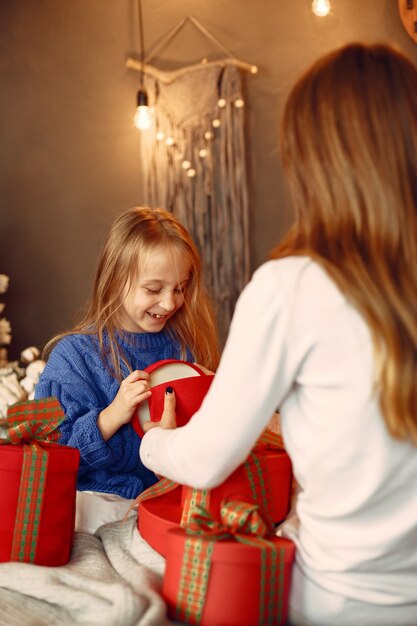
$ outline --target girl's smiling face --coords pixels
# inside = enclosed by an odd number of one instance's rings
[[[126,286],[123,295],[123,301],[119,314],[118,321],[121,328],[131,332],[158,332],[162,330],[168,320],[180,309],[184,302],[186,288],[190,278],[191,264],[184,253],[179,249],[160,246],[148,252],[146,256],[146,261],[134,281]]]

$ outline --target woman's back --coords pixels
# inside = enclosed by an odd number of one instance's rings
[[[415,603],[415,581],[417,574],[417,516],[411,512],[417,512],[417,452],[411,441],[397,441],[390,436],[381,415],[379,396],[373,385],[375,367],[372,341],[366,324],[320,267],[309,259],[299,257],[284,259],[278,262],[288,290],[286,296],[292,303],[284,350],[288,355],[288,370],[294,374],[294,385],[281,406],[281,418],[284,440],[296,471],[296,477],[302,487],[296,504],[301,526],[293,532],[290,520],[285,531],[295,540],[299,548],[298,558],[309,578],[330,591],[375,604]]]

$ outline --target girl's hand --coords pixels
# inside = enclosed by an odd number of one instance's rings
[[[99,414],[97,422],[99,430],[106,441],[124,424],[127,424],[131,419],[134,411],[140,403],[147,399],[151,394],[149,387],[149,373],[139,370],[135,370],[128,375],[122,382],[118,391],[112,403]]]
[[[120,425],[127,423],[131,420],[134,411],[140,403],[147,399],[151,394],[149,387],[149,373],[139,370],[135,370],[128,375],[122,382],[118,391],[111,405],[114,409],[115,414],[117,414],[117,420]]]
[[[152,421],[145,422],[142,427],[145,432],[155,427],[160,427],[164,429],[176,429],[176,415],[175,411],[176,407],[176,400],[175,393],[172,387],[167,387],[165,394],[164,401],[164,409],[160,421],[156,422]]]

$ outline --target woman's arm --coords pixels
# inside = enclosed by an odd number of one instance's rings
[[[275,261],[262,266],[239,298],[228,338],[217,373],[200,409],[186,426],[173,430],[153,429],[147,433],[143,439],[140,452],[143,463],[155,472],[181,483],[200,488],[209,488],[221,483],[235,468],[245,460],[257,439],[268,423],[272,414],[292,385],[294,374],[294,363],[288,358],[287,339],[291,318],[290,309]]]

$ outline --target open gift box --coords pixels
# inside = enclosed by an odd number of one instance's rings
[[[186,486],[177,485],[174,489],[163,491],[159,496],[146,499],[146,492],[142,495],[143,499],[139,502],[138,513],[138,528],[141,535],[159,554],[166,556],[167,550],[167,532],[171,529],[178,528],[185,523],[196,501],[204,505],[217,520],[219,518],[220,504],[226,500],[238,500],[258,502],[263,510],[264,516],[269,518],[275,524],[283,521],[289,512],[291,495],[292,473],[291,462],[286,452],[281,449],[274,450],[262,449],[256,451],[257,460],[263,469],[264,490],[253,488],[253,471],[251,460],[240,466],[219,486],[210,490],[196,490]]]
[[[77,449],[53,443],[59,436],[58,425],[65,417],[57,400],[52,398],[18,403],[9,408],[7,418],[1,422],[7,429],[7,438],[0,440],[0,562],[11,561],[20,561],[49,566],[58,566],[69,562],[74,533],[77,474],[80,454]]]

